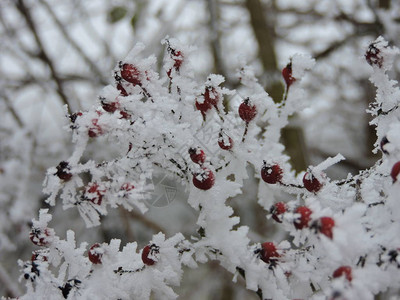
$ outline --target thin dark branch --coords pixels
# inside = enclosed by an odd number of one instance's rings
[[[0,96],[3,98],[8,109],[16,121],[19,127],[22,128],[24,127],[24,125],[21,119],[15,110],[11,103],[9,98],[4,94],[2,93]]]
[[[99,44],[102,44],[104,49],[105,54],[104,57],[107,57],[114,67],[114,65],[117,60],[117,59],[114,54],[111,50],[112,50],[109,44],[105,39],[101,37],[91,21],[90,15],[86,7],[82,3],[84,2],[78,1],[77,0],[76,5],[80,5],[79,10],[80,13],[79,18],[81,20],[86,20],[85,24],[87,30],[91,37],[95,38],[98,40]]]
[[[313,56],[316,60],[318,60],[326,57],[340,48],[349,42],[350,39],[356,37],[353,35],[351,35],[339,41],[334,42],[330,45],[324,50],[318,53],[314,53]]]
[[[72,38],[68,33],[66,29],[65,30],[66,26],[63,25],[57,17],[54,12],[49,5],[45,0],[39,0],[41,3],[46,9],[52,18],[54,22],[57,26],[62,35],[68,42],[79,54],[83,59],[89,66],[91,70],[94,74],[94,78],[96,78],[97,79],[99,84],[103,85],[107,85],[107,81],[103,78],[102,72],[99,69],[94,63],[86,54],[83,50]]]
[[[152,221],[146,218],[144,215],[133,210],[131,211],[127,211],[126,214],[127,215],[133,219],[134,219],[140,222],[149,228],[158,233],[158,232],[162,232],[164,233],[167,231],[159,225]]]
[[[23,17],[24,17],[27,24],[34,37],[34,38],[39,49],[38,58],[42,60],[46,64],[50,70],[53,79],[56,84],[58,93],[63,103],[67,105],[70,111],[70,107],[69,102],[66,94],[64,90],[63,83],[58,74],[54,65],[52,61],[48,55],[42,42],[37,29],[29,8],[25,5],[24,0],[17,0],[16,5],[17,8]]]

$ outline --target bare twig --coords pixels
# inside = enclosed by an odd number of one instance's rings
[[[3,98],[7,107],[11,114],[14,118],[20,128],[23,128],[24,126],[24,125],[21,119],[15,110],[10,101],[10,100],[5,94],[1,93],[0,96],[1,97]]]
[[[103,78],[102,72],[99,69],[94,63],[86,54],[83,50],[72,38],[68,33],[65,26],[62,24],[49,5],[45,0],[39,0],[41,4],[45,7],[47,11],[52,18],[54,22],[63,36],[68,42],[79,54],[88,65],[95,76],[93,78],[97,79],[99,84],[103,85],[107,85],[107,81]]]
[[[63,103],[67,105],[69,110],[70,108],[69,101],[64,89],[62,80],[60,78],[52,61],[48,55],[42,42],[37,29],[29,8],[25,5],[24,0],[16,0],[16,7],[24,18],[29,28],[33,35],[39,50],[37,57],[43,61],[47,65],[50,70],[53,79],[56,84],[58,93]]]
[[[158,233],[158,232],[162,232],[164,233],[167,231],[159,225],[152,221],[146,218],[144,215],[133,210],[131,211],[127,211],[127,215],[131,217],[133,219],[135,219],[145,225],[149,228]]]

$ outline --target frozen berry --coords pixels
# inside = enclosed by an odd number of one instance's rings
[[[387,155],[390,153],[385,149],[385,147],[389,142],[389,141],[386,136],[384,136],[381,141],[380,144],[380,148],[383,153]]]
[[[246,98],[240,105],[238,110],[240,118],[246,122],[248,123],[254,119],[257,113],[257,109],[256,106],[251,104],[249,98]]]
[[[123,87],[121,83],[118,83],[116,87],[120,92],[121,95],[125,97],[129,95],[128,94],[124,87]]]
[[[48,228],[40,229],[42,228],[32,228],[32,229],[29,235],[31,242],[38,246],[46,246],[49,242],[48,237],[50,236],[50,232]]]
[[[310,172],[306,172],[303,178],[303,182],[304,186],[309,192],[313,192],[315,193],[319,191],[322,187],[322,185],[318,179]]]
[[[350,266],[341,266],[333,272],[333,278],[337,278],[343,276],[350,282],[352,281],[352,270]]]
[[[282,223],[282,215],[286,212],[288,207],[287,207],[286,203],[282,202],[279,202],[272,205],[269,211],[272,215],[272,217],[276,222],[281,223]]]
[[[70,168],[69,163],[65,161],[61,161],[57,167],[56,166],[57,172],[54,174],[57,176],[61,179],[65,181],[69,181],[72,177],[72,175],[70,172]]]
[[[40,261],[45,262],[43,261],[48,261],[48,257],[42,253],[38,251],[37,251],[33,252],[33,253],[31,257],[31,261],[33,262],[36,261]]]
[[[207,102],[211,104],[209,105],[216,106],[218,103],[219,99],[219,95],[215,88],[211,87],[206,87],[204,95],[204,99],[206,103]]]
[[[134,185],[133,185],[130,183],[127,182],[123,184],[122,185],[120,189],[124,191],[130,191],[134,189]]]
[[[286,67],[282,69],[282,75],[285,81],[287,88],[289,88],[292,83],[297,80],[293,77],[292,76],[292,62],[288,63]]]
[[[321,217],[319,221],[320,221],[320,232],[332,240],[333,236],[332,230],[335,225],[335,221],[332,218],[328,217]]]
[[[121,73],[121,77],[125,80],[135,85],[141,85],[140,76],[141,75],[138,69],[134,65],[125,63],[125,64],[122,65]]]
[[[270,263],[277,260],[278,257],[280,257],[279,253],[277,251],[275,244],[271,242],[266,242],[261,245],[260,258],[262,260],[266,263]]]
[[[184,57],[181,51],[176,51],[174,50],[171,52],[173,57],[174,63],[173,67],[174,67],[176,71],[180,71],[179,70],[183,62],[183,59]]]
[[[130,119],[131,117],[131,115],[125,111],[121,110],[120,111],[120,115],[121,115],[120,119]]]
[[[169,47],[168,50],[170,53],[170,55],[174,62],[173,67],[177,73],[178,73],[183,62],[184,57],[181,51],[177,51]],[[167,71],[167,74],[170,79],[171,77],[172,68]]]
[[[102,262],[102,257],[103,255],[100,244],[98,243],[94,243],[90,248],[88,252],[88,257],[90,261],[94,264],[101,264]]]
[[[89,183],[87,187],[86,188],[84,196],[85,200],[91,201],[92,203],[97,205],[101,205],[103,197],[105,194],[105,190],[99,188],[101,187],[96,183]]]
[[[396,182],[397,181],[397,177],[400,172],[400,161],[396,163],[395,163],[392,168],[391,172],[391,176],[393,180],[393,182]]]
[[[202,190],[208,190],[213,186],[215,181],[215,177],[213,173],[210,169],[206,168],[202,168],[201,172],[195,173],[193,175],[193,180],[192,180],[195,187]]]
[[[110,113],[113,113],[118,109],[119,105],[117,102],[106,102],[103,98],[101,101],[102,108],[106,111]]]
[[[201,165],[202,164],[205,162],[206,156],[203,150],[198,148],[190,148],[188,152],[189,152],[190,157],[193,162]]]
[[[383,61],[383,57],[382,57],[380,49],[377,48],[374,42],[371,44],[370,44],[366,52],[365,57],[367,62],[372,66],[377,66],[380,68],[382,67]]]
[[[195,105],[197,110],[198,110],[202,113],[203,117],[204,117],[207,111],[211,109],[212,105],[209,102],[205,101],[204,96],[203,98],[203,102],[200,102],[196,99]]]
[[[321,217],[321,218],[315,221],[310,227],[316,230],[316,232],[319,232],[331,239],[333,238],[333,234],[332,230],[335,225],[335,221],[330,217]]]
[[[302,229],[309,226],[308,225],[308,224],[311,218],[312,211],[307,207],[305,206],[299,206],[295,211],[296,214],[300,214],[300,216],[294,220],[294,225],[296,229]]]
[[[264,181],[269,184],[275,184],[282,181],[282,174],[283,172],[281,168],[278,164],[267,164],[264,160],[264,164],[261,170],[261,176]]]
[[[218,139],[218,144],[221,149],[226,150],[231,150],[233,147],[233,142],[232,138],[227,135],[221,131],[220,131]]]
[[[102,128],[99,124],[98,126],[98,119],[96,118],[92,120],[92,124],[93,126],[89,128],[88,133],[89,137],[94,138],[103,134],[104,133]]]
[[[143,263],[150,266],[151,265],[153,265],[157,262],[148,256],[150,255],[153,256],[158,253],[159,253],[159,247],[154,244],[150,245],[146,245],[143,249],[142,254],[142,259]]]

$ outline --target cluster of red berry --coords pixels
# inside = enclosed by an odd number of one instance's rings
[[[306,228],[314,229],[316,233],[321,233],[331,239],[333,238],[333,234],[332,230],[335,225],[334,220],[330,217],[322,217],[316,220],[310,224],[312,212],[307,206],[300,206],[295,209],[294,213],[299,215],[293,222],[294,227],[299,230]],[[286,203],[282,202],[274,203],[270,208],[270,213],[272,218],[278,223],[282,223],[283,219],[283,215],[288,211],[288,207]]]
[[[145,94],[149,96],[147,92],[142,85],[142,74],[137,67],[132,64],[120,62],[119,67],[120,67],[119,74],[121,75],[116,74],[115,77],[116,83],[116,87],[120,92],[120,97],[126,97],[130,95],[125,88],[128,86],[140,86]],[[100,102],[103,110],[109,113],[114,113],[118,111],[120,115],[120,119],[124,119],[131,120],[131,115],[125,110],[124,110],[118,98],[118,97],[113,101],[106,101],[106,99],[100,96]],[[91,120],[91,124],[88,128],[88,133],[89,137],[94,138],[104,134],[105,132],[104,128],[99,124],[99,117],[104,113],[100,110],[96,110],[98,117]],[[70,128],[75,129],[78,127],[75,125],[77,118],[83,116],[83,112],[77,112],[70,115],[70,119],[73,125]]]

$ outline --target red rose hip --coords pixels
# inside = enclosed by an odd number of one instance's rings
[[[391,176],[393,180],[393,183],[397,181],[398,174],[400,173],[400,161],[396,163],[395,163],[392,168],[391,172]]]
[[[101,264],[102,262],[102,258],[103,254],[102,251],[99,251],[101,248],[100,244],[96,243],[93,245],[92,245],[88,252],[88,257],[90,261],[94,264]]]
[[[203,150],[198,148],[189,148],[189,152],[188,150],[191,159],[193,162],[201,165],[205,162],[206,156]]]
[[[96,118],[92,120],[92,124],[93,126],[89,128],[88,133],[89,137],[94,138],[103,134],[104,132],[101,126],[99,125],[98,124],[98,119]]]
[[[159,247],[158,247],[154,244],[150,245],[146,245],[143,249],[142,254],[142,260],[144,264],[150,266],[155,264],[157,262],[148,256],[150,255],[153,255],[159,253]]]
[[[310,172],[306,172],[303,178],[303,183],[305,188],[310,192],[317,193],[322,187],[322,183]]]
[[[179,72],[184,59],[183,53],[181,51],[177,50],[174,49],[169,46],[168,49],[170,56],[173,60],[174,62],[173,67],[177,73],[178,72]],[[172,68],[167,71],[167,74],[170,79],[171,78]]]
[[[56,166],[57,172],[54,174],[57,176],[62,180],[66,182],[67,181],[68,181],[72,178],[72,174],[70,172],[70,168],[69,163],[65,161],[61,161],[57,167]]]
[[[260,258],[262,260],[266,263],[270,263],[277,260],[278,257],[280,257],[279,253],[277,251],[275,244],[271,242],[266,242],[261,245]]]
[[[102,201],[106,191],[102,189],[100,189],[100,187],[97,183],[93,183],[93,181],[91,184],[90,182],[86,188],[84,196],[85,199],[90,201],[94,204],[99,205],[101,205]]]
[[[204,99],[206,103],[207,101],[210,105],[215,106],[218,104],[219,99],[219,95],[215,88],[211,87],[206,87],[204,95]]]
[[[122,65],[121,73],[121,77],[125,80],[133,84],[134,85],[141,85],[141,81],[140,79],[141,75],[138,69],[134,65],[125,63],[125,64]]]
[[[248,123],[254,119],[257,113],[257,109],[256,106],[251,104],[249,98],[246,98],[240,105],[238,109],[238,112],[241,119]]]
[[[127,182],[123,184],[122,185],[120,189],[120,190],[127,191],[127,192],[133,190],[135,188],[134,185],[133,185],[130,183]]]
[[[261,176],[263,180],[264,181],[269,184],[275,184],[282,181],[282,174],[283,172],[281,168],[278,164],[267,164],[265,161],[264,164],[261,170]]]
[[[101,102],[102,107],[106,112],[113,113],[117,110],[119,105],[118,104],[117,102],[107,102],[103,100]]]
[[[226,150],[231,150],[233,147],[233,143],[234,145],[232,138],[227,135],[221,131],[219,134],[218,140],[218,144],[221,149]]]
[[[301,206],[296,209],[295,213],[301,215],[296,219],[294,221],[294,225],[296,229],[302,229],[308,227],[308,224],[311,218],[312,211],[307,207],[305,206]]]
[[[333,234],[332,230],[335,225],[335,221],[330,217],[321,217],[320,219],[315,221],[311,226],[313,228],[318,232],[323,234],[329,238],[331,239],[333,238]]]
[[[215,177],[213,173],[210,169],[206,168],[202,168],[201,172],[195,173],[193,175],[193,180],[192,180],[195,187],[202,190],[209,190],[213,186],[215,181]]]
[[[270,210],[269,210],[272,215],[272,217],[276,222],[281,223],[282,223],[282,215],[287,211],[287,207],[286,203],[282,202],[278,202],[271,206]]]
[[[352,270],[350,266],[341,266],[333,272],[332,276],[334,277],[332,278],[338,278],[344,276],[350,283],[352,280]]]
[[[120,95],[124,97],[128,96],[128,94],[124,87],[123,87],[121,83],[118,83],[116,87],[120,92]]]
[[[202,103],[200,102],[196,99],[195,105],[197,110],[199,110],[202,114],[204,118],[206,113],[206,112],[211,109],[212,105],[203,98],[205,100]]]
[[[43,229],[41,228],[32,228],[32,229],[29,235],[31,242],[38,246],[44,246],[48,245],[49,242],[48,237],[50,236],[50,232],[47,227]]]
[[[289,88],[294,81],[296,81],[297,80],[293,77],[292,76],[292,62],[288,63],[286,67],[282,69],[282,75],[285,81],[287,88]]]

